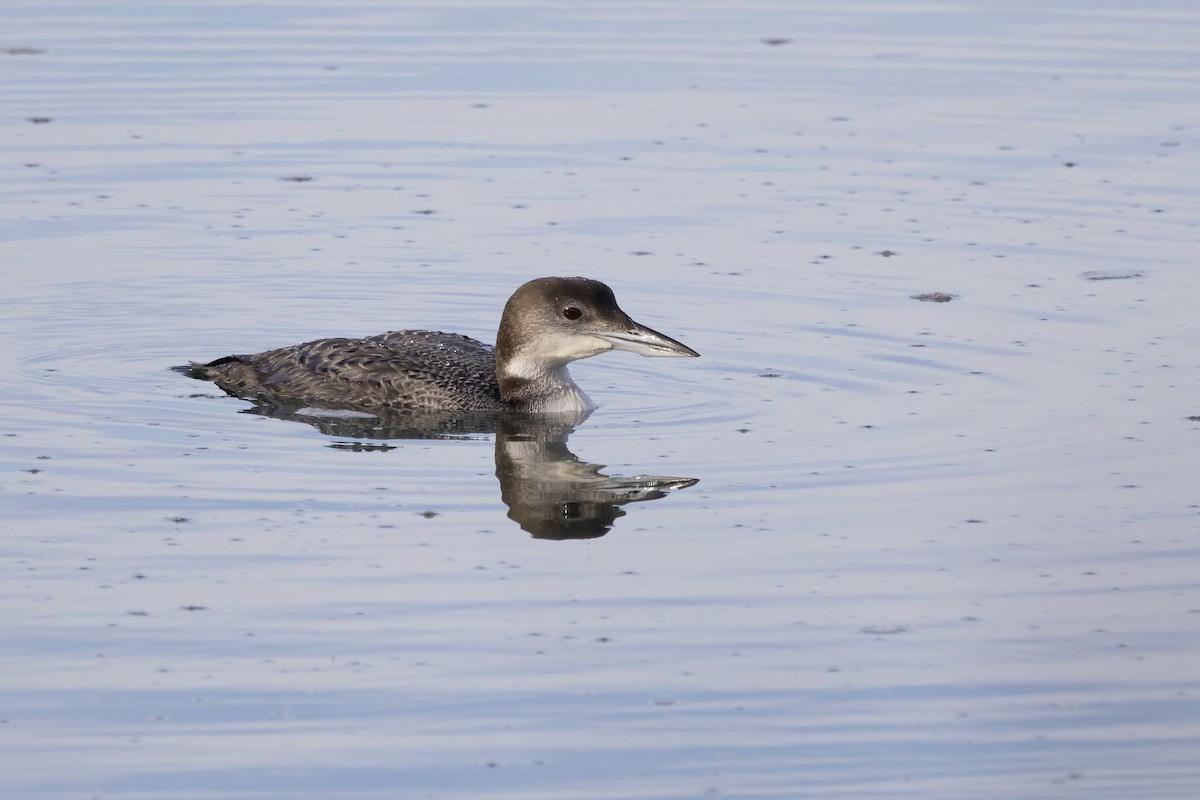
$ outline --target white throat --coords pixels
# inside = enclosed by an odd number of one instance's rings
[[[526,386],[528,410],[541,413],[557,413],[588,414],[597,407],[571,377],[565,364],[547,368],[544,364],[517,356],[504,365],[507,375],[520,378],[527,382]]]

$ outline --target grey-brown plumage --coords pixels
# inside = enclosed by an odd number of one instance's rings
[[[695,351],[630,319],[617,305],[609,286],[587,278],[541,278],[522,285],[509,300],[502,315],[495,348],[459,334],[417,330],[392,332],[358,339],[328,338],[251,355],[232,355],[203,364],[191,363],[192,376],[213,381],[230,394],[338,408],[474,411],[586,412],[595,407],[568,375],[567,363],[612,349],[624,349],[650,356],[695,357]]]
[[[333,407],[435,408],[449,410],[494,410],[501,406],[493,348],[463,335],[420,330],[391,332],[359,339],[327,338],[256,354],[230,356],[196,367],[225,390],[238,396],[265,396]]]

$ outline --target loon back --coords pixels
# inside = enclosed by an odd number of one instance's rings
[[[490,411],[504,409],[497,383],[493,348],[464,335],[416,330],[391,332],[359,339],[327,338],[251,355],[232,355],[204,364],[192,364],[192,376],[211,380],[228,393],[244,397],[260,397],[328,407],[429,409],[436,410]]]

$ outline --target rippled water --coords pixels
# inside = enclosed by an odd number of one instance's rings
[[[8,3],[0,15],[3,292],[0,296],[0,494],[4,609],[0,658],[0,789],[20,798],[459,798],[585,800],[695,798],[1194,798],[1200,790],[1200,641],[1197,276],[1197,11],[1192,4],[994,3],[465,3]],[[607,281],[631,316],[701,351],[699,361],[607,355],[572,368],[600,409],[568,436],[476,433],[446,440],[368,439],[262,414],[169,366],[320,337],[439,326],[491,341],[501,304],[528,277],[580,273]],[[556,541],[529,535],[530,485],[564,489],[593,493],[631,491],[604,536]],[[619,482],[678,477],[660,491]]]

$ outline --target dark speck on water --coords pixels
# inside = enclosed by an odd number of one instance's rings
[[[1142,277],[1145,275],[1144,271],[1136,269],[1131,269],[1127,270],[1117,270],[1113,271],[1105,270],[1092,270],[1081,273],[1081,277],[1085,280],[1094,282],[1098,281],[1113,280],[1124,280]]]
[[[860,628],[860,632],[875,635],[890,635],[907,632],[909,630],[908,626],[902,625],[871,625]]]

